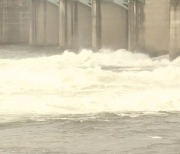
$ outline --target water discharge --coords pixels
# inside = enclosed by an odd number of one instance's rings
[[[21,119],[22,117],[47,115],[82,114],[92,114],[104,112],[122,113],[127,112],[142,112],[175,111],[180,111],[180,58],[172,62],[169,62],[168,57],[164,56],[155,58],[151,58],[144,54],[134,53],[124,50],[113,51],[107,50],[102,50],[98,53],[94,53],[89,50],[82,50],[78,53],[74,53],[67,51],[60,55],[56,55],[39,57],[29,57],[14,59],[0,59],[0,112],[1,122],[6,122]]]

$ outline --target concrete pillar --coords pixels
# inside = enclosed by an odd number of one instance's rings
[[[30,5],[30,11],[31,9],[30,18],[30,36],[29,41],[31,45],[46,45],[46,37],[49,37],[47,36],[46,35],[46,29],[47,31],[46,24],[46,5],[47,1],[45,0],[31,0]]]
[[[81,2],[83,1],[79,1],[78,4],[78,41],[77,39],[78,43],[78,50],[79,48],[83,49],[81,48],[86,48],[90,49],[92,46],[92,29],[91,12],[91,8],[90,4],[89,6],[83,3]]]
[[[179,43],[180,39],[180,4],[179,0],[171,0],[170,3],[170,43],[169,56],[170,60],[172,60],[176,58],[180,55],[180,47]]]
[[[122,49],[123,48],[127,49],[127,41],[128,35],[127,37],[128,26],[127,21],[128,17],[127,16],[128,10],[117,3],[119,1],[106,1],[102,0],[101,3],[101,24],[102,28],[101,31],[102,38],[101,43],[102,41],[102,47],[114,50]]]
[[[64,48],[66,48],[67,44],[67,0],[60,0],[59,5],[59,47]]]
[[[137,36],[137,19],[136,21],[137,17],[136,19],[137,15],[137,2],[136,0],[132,0],[132,2],[131,0],[129,4],[128,17],[128,50],[132,51],[134,50],[136,46]]]
[[[4,43],[4,8],[3,1],[0,1],[0,43]]]
[[[143,1],[137,0],[133,0],[130,2],[129,11],[129,50],[133,51],[135,50],[149,54],[151,56],[157,56],[167,54],[169,51],[169,29],[170,25],[169,20],[170,19],[169,14],[169,1],[167,0],[147,0]]]
[[[43,35],[43,40],[42,44],[45,45],[47,45],[46,37],[48,37],[46,33],[47,31],[47,2],[48,1],[44,0],[40,3],[42,3],[42,13],[43,13],[41,26],[43,29],[42,33]]]
[[[72,47],[73,49],[77,49],[79,46],[79,44],[78,39],[79,41],[78,34],[78,0],[72,0],[71,3],[71,12],[72,10],[71,15],[71,21],[72,25],[71,25],[72,27],[72,31],[71,29],[72,35]]]
[[[95,51],[100,49],[101,47],[101,0],[92,0],[92,49],[95,50]]]
[[[29,44],[32,45],[36,45],[36,0],[30,0],[30,25],[29,29],[30,27],[29,34]]]

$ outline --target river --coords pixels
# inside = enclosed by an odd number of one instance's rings
[[[2,46],[0,49],[0,153],[31,154],[39,154],[43,153],[58,154],[142,154],[180,154],[180,91],[180,58],[170,62],[167,55],[151,59],[147,54],[133,53],[123,49],[115,51],[104,49],[95,53],[90,50],[83,49],[77,53],[68,51],[60,52],[58,50],[49,48],[32,50],[26,47],[8,46]]]

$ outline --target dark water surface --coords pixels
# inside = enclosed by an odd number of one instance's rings
[[[105,114],[93,115],[87,115],[56,117],[56,120],[50,120],[34,121],[5,124],[0,125],[0,153],[7,153],[22,154],[26,153],[31,154],[31,153],[38,154],[43,153],[56,154],[128,154],[180,154],[180,114],[176,113],[160,113],[156,115],[150,114],[144,115],[134,113],[121,115],[120,114],[104,113]]]

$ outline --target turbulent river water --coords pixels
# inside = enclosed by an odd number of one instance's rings
[[[25,48],[11,47],[0,47],[0,153],[35,153],[90,154],[96,153],[109,154],[180,154],[180,62],[180,58],[170,62],[166,56],[151,58],[144,54],[134,53],[124,50],[113,51],[104,49],[94,54],[91,50],[82,50],[77,53],[67,51],[59,53],[53,49],[32,51]]]

